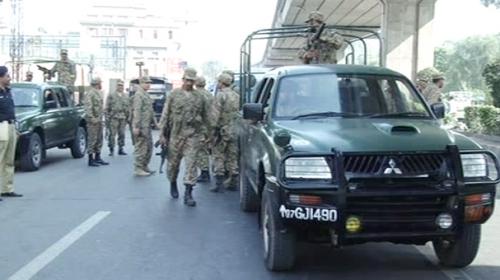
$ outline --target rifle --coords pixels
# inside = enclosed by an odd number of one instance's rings
[[[37,65],[38,70],[42,71],[44,74],[44,81],[45,79],[45,75],[48,75],[47,79],[50,80],[55,76],[53,72],[52,74],[52,71],[47,68],[43,67],[44,66]]]
[[[310,32],[314,32],[314,34],[308,38],[307,45],[306,51],[317,50],[319,47],[320,37],[326,26],[326,25],[327,24],[323,23],[317,28],[312,28]],[[313,60],[314,65],[319,63],[319,56],[315,56]],[[307,60],[305,64],[310,64],[311,60]]]
[[[157,148],[160,146],[161,146],[161,151],[155,154],[161,157],[161,161],[159,169],[159,173],[163,173],[163,166],[168,155],[168,149],[166,145],[162,145],[159,140],[155,142],[154,147]]]

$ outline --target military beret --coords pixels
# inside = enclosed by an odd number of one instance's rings
[[[102,82],[101,78],[97,77],[93,78],[91,81],[91,85],[96,85],[102,83]]]
[[[151,83],[152,81],[149,76],[142,76],[139,80],[140,83]]]
[[[0,66],[0,77],[4,77],[8,72],[8,68],[4,66]]]
[[[433,74],[432,76],[432,80],[443,80],[445,79],[443,75],[444,74]]]
[[[220,75],[219,74],[218,81],[227,86],[231,85],[233,79],[232,78],[229,74],[223,73]]]
[[[324,16],[321,12],[317,11],[314,11],[310,13],[306,22],[307,23],[313,20],[320,21],[320,22],[324,22]]]
[[[184,71],[183,79],[190,80],[191,80],[195,81],[196,79],[197,71],[193,68],[186,68]]]
[[[206,85],[206,81],[204,77],[200,76],[196,78],[195,85],[200,86],[204,86]]]

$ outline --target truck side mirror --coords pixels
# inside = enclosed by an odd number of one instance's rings
[[[438,119],[443,119],[445,116],[445,106],[443,103],[439,102],[440,103],[435,103],[431,105],[431,108],[433,112]]]
[[[248,103],[243,105],[243,118],[247,120],[259,121],[263,119],[264,114],[263,105],[259,103]]]

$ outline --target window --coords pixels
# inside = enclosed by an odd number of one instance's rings
[[[44,103],[47,104],[47,103],[52,102],[56,104],[56,107],[59,107],[59,104],[57,98],[54,93],[51,89],[48,89],[44,91]]]
[[[22,88],[12,87],[11,90],[15,106],[18,107],[39,107],[40,105],[40,93],[39,89],[29,88]]]
[[[416,93],[406,82],[398,77],[386,77],[366,75],[307,74],[305,75],[284,77],[279,82],[273,108],[273,116],[279,118],[293,118],[299,116],[312,114],[316,117],[370,117],[413,118],[429,118],[430,116],[425,106]]]
[[[69,105],[69,103],[67,99],[65,94],[64,93],[61,89],[56,88],[54,91],[56,94],[57,98],[59,101],[60,107],[68,107]]]
[[[122,36],[127,36],[128,32],[128,30],[124,28],[120,28],[119,30],[118,28],[119,35]]]

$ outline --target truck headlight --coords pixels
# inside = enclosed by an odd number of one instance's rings
[[[484,154],[461,154],[461,158],[463,170],[463,174],[465,178],[473,178],[484,177],[488,176],[488,167],[486,158]]]
[[[323,179],[325,180],[332,179],[332,173],[329,166],[326,161],[324,157],[292,157],[285,160],[285,178],[290,179]]]

